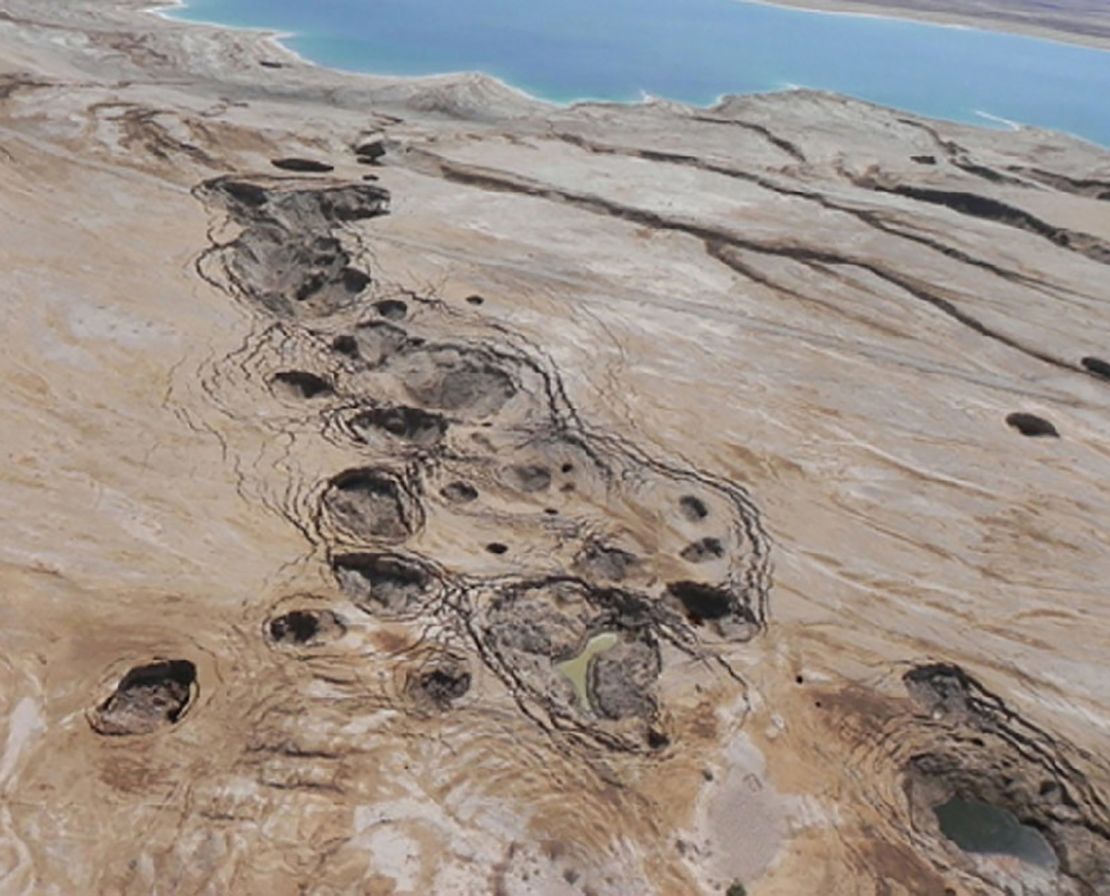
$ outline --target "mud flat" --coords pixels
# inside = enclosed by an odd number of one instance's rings
[[[258,35],[166,23],[134,3],[8,3],[0,28],[0,176],[6,329],[0,579],[0,888],[4,893],[545,894],[1100,894],[1110,885],[1110,624],[1108,303],[1110,154],[1057,134],[969,130],[814,92],[728,100],[709,110],[668,105],[544,107],[481,77],[411,81],[349,77],[302,65]],[[1024,858],[954,834],[953,806],[1003,819],[1030,838]]]

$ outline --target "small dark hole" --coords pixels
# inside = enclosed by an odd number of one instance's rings
[[[374,306],[380,315],[388,320],[397,321],[404,319],[407,314],[408,307],[406,303],[399,300],[387,299],[376,302]]]
[[[342,275],[342,281],[345,290],[352,294],[357,294],[362,292],[371,284],[371,279],[369,275],[364,272],[352,267],[343,268]]]
[[[491,543],[486,546],[486,550],[490,553],[497,555],[505,554],[508,550],[508,547],[504,544],[494,542],[496,543]]]
[[[1006,423],[1024,436],[1033,437],[1049,437],[1058,438],[1059,434],[1056,428],[1050,421],[1033,414],[1021,412],[1010,413],[1006,418]]]
[[[306,643],[316,636],[319,630],[319,622],[315,614],[307,611],[293,611],[270,621],[270,635],[276,641],[290,641],[301,644]]]
[[[735,601],[733,595],[726,590],[702,583],[690,581],[671,582],[667,587],[668,593],[679,601],[686,611],[688,616],[694,624],[700,624],[705,620],[721,619],[733,612]]]
[[[548,507],[549,508],[544,508],[544,513],[548,515],[553,516],[558,515],[559,511],[557,509]]]
[[[795,680],[796,684],[800,685],[804,684],[804,679],[802,675],[796,675]]]
[[[564,463],[561,467],[561,472],[565,474],[571,473],[574,469],[574,464],[567,462],[569,463]]]
[[[113,694],[100,705],[89,721],[94,730],[103,735],[114,736],[148,734],[165,724],[178,722],[191,704],[197,673],[195,665],[187,660],[157,661],[133,668],[122,678]]]
[[[485,299],[478,295],[472,295],[466,298],[467,303],[473,306],[480,306],[484,303]]]
[[[1081,362],[1082,366],[1089,372],[1103,378],[1110,379],[1110,362],[1091,356],[1082,358]]]
[[[647,743],[649,747],[654,750],[658,750],[668,746],[670,742],[668,737],[664,734],[654,729],[649,729],[647,736]]]
[[[684,517],[692,522],[696,522],[704,519],[708,516],[709,512],[707,507],[703,501],[696,497],[691,495],[686,495],[681,498],[679,502],[680,509]]]
[[[306,173],[326,173],[334,170],[334,166],[326,163],[311,159],[297,158],[283,158],[271,160],[271,164],[279,169]]]
[[[332,342],[332,350],[348,356],[357,356],[358,352],[358,346],[357,341],[352,335],[341,335],[336,337]]]
[[[465,695],[471,686],[471,675],[464,667],[453,665],[449,665],[431,670],[420,675],[416,682],[417,689],[441,708],[446,709],[449,704]]]
[[[376,164],[386,153],[386,149],[383,140],[378,139],[365,142],[355,147],[354,151],[357,157],[358,162],[364,164]]]
[[[271,382],[281,387],[286,393],[305,399],[331,394],[333,390],[332,384],[325,379],[310,372],[290,370],[278,372],[273,377]]]
[[[700,563],[720,558],[724,555],[724,546],[718,538],[708,537],[689,545],[680,552],[680,556],[685,560],[692,563]]]

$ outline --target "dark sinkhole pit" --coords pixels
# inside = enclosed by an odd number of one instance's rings
[[[389,539],[400,539],[410,534],[414,526],[405,506],[403,483],[390,472],[368,468],[359,468],[344,472],[334,478],[324,496],[324,502],[335,523],[348,532],[361,537]]]
[[[406,303],[402,301],[394,299],[385,299],[376,302],[374,306],[380,315],[388,320],[395,321],[403,320],[407,315],[408,307]]]
[[[673,582],[667,586],[668,592],[681,603],[692,620],[696,621],[720,619],[729,615],[733,608],[733,596],[729,591],[713,586],[691,581]]]
[[[1081,359],[1081,364],[1088,372],[1106,379],[1110,379],[1110,362],[1092,356],[1088,356]]]
[[[378,139],[374,140],[369,140],[355,147],[354,151],[359,162],[365,164],[376,164],[386,155],[386,149],[383,140]]]
[[[1025,436],[1032,437],[1060,437],[1056,427],[1049,421],[1034,414],[1023,412],[1017,412],[1007,415],[1006,420],[1007,424]]]
[[[706,518],[709,514],[709,510],[703,501],[692,495],[686,495],[681,498],[679,502],[679,507],[682,514],[686,519],[692,522],[697,522]]]
[[[334,557],[331,565],[341,590],[365,611],[407,612],[427,599],[433,584],[432,577],[422,564],[412,559],[392,554],[354,553]]]
[[[977,800],[954,796],[944,803],[933,808],[942,833],[965,852],[979,854],[994,854],[1012,856],[1039,867],[1056,868],[1057,859],[1052,847],[1039,831],[1021,823],[1008,811]]]
[[[271,381],[272,386],[277,390],[294,397],[308,399],[329,395],[334,391],[331,383],[322,377],[306,371],[294,370],[280,371],[274,375]]]
[[[722,542],[718,538],[707,537],[689,545],[681,551],[680,556],[689,563],[700,563],[723,557],[725,552]]]
[[[330,164],[311,159],[301,158],[280,158],[271,160],[271,164],[275,167],[284,170],[306,173],[326,173],[334,170],[334,166]]]
[[[286,641],[302,644],[311,641],[318,633],[320,626],[319,621],[314,613],[303,611],[293,611],[270,622],[270,635],[276,641]]]
[[[453,660],[443,662],[421,670],[409,683],[410,692],[441,709],[445,709],[465,695],[471,687],[471,675],[462,662]]]
[[[196,666],[189,660],[163,660],[132,668],[120,681],[114,693],[100,705],[90,719],[90,725],[100,734],[112,736],[147,734],[161,727],[178,723],[192,702],[197,674]]]

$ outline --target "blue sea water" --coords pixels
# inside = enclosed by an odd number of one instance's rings
[[[558,102],[586,99],[637,101],[646,93],[698,105],[711,105],[721,94],[760,92],[798,86],[835,91],[932,117],[989,125],[999,119],[1061,130],[1110,147],[1110,52],[1024,36],[882,18],[821,13],[727,0],[304,0],[191,0],[175,17],[238,26],[257,26],[291,34],[285,43],[309,60],[339,69],[410,76],[480,69],[538,97]]]

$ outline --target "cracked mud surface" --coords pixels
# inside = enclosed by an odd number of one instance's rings
[[[978,132],[809,91],[735,100],[697,111],[667,105],[542,107],[479,77],[403,82],[312,70],[251,34],[174,25],[138,12],[141,3],[10,2],[0,34],[0,175],[9,331],[0,575],[9,616],[0,636],[0,892],[679,896],[820,894],[1094,896],[1110,887],[1108,537],[1109,496],[1106,152],[1055,134]],[[943,834],[935,809],[957,799],[1002,810],[1043,838],[1054,862],[1034,867],[1009,855],[965,852]]]

